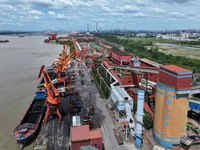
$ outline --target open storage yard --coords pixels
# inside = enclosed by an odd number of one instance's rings
[[[70,100],[75,99],[79,99],[82,106],[81,110],[79,114],[81,118],[86,112],[86,108],[93,106],[94,110],[93,122],[94,124],[93,129],[101,129],[103,140],[103,144],[105,149],[110,150],[120,150],[125,149],[130,150],[134,148],[134,144],[129,142],[122,145],[118,145],[117,141],[114,135],[113,129],[115,126],[109,113],[106,108],[107,100],[101,98],[96,87],[95,83],[92,83],[89,75],[89,71],[86,67],[84,62],[79,62],[80,69],[83,71],[84,77],[84,85],[81,85],[81,75],[78,74],[79,69],[78,66],[78,62],[76,62],[73,69],[76,75],[75,82],[74,86],[76,86],[77,95],[66,96],[65,99],[61,100],[61,105],[64,111],[63,119],[61,123],[57,116],[53,116],[49,117],[49,120],[46,126],[44,122],[43,123],[40,132],[36,140],[34,145],[35,149],[38,149],[44,147],[49,150],[59,149],[60,150],[65,150],[69,147],[70,143],[70,129],[72,122],[72,116],[69,111],[69,104]]]

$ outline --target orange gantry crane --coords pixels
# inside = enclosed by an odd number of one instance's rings
[[[71,40],[73,41],[76,52],[76,57],[80,59],[81,60],[83,59],[78,55],[80,55],[82,54],[78,51],[76,43],[76,39]]]
[[[47,123],[47,118],[48,120],[49,115],[53,114],[57,114],[59,116],[60,122],[62,119],[62,114],[61,116],[62,110],[62,109],[60,105],[60,96],[57,90],[54,86],[53,83],[52,83],[50,78],[44,65],[42,67],[41,65],[40,71],[38,77],[39,78],[40,78],[42,73],[43,75],[43,77],[45,82],[48,95],[47,98],[47,111],[45,117],[45,123]],[[51,89],[48,85],[48,79],[51,86]]]
[[[56,84],[62,83],[63,82],[65,86],[65,81],[69,79],[70,83],[70,85],[72,85],[71,81],[71,77],[69,73],[69,75],[62,78],[62,72],[64,72],[66,76],[66,71],[65,66],[67,66],[67,65],[74,56],[73,52],[72,54],[71,52],[70,54],[66,59],[65,63],[64,64],[60,64],[58,63],[57,67],[54,71],[56,72],[54,73],[58,73],[58,78],[54,79],[54,84],[53,82],[54,86]]]

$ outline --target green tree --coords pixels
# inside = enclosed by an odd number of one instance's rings
[[[200,82],[200,76],[195,80],[198,82]]]
[[[153,124],[152,117],[150,113],[144,110],[145,115],[144,116],[143,118],[144,126],[147,130],[148,129],[152,128]]]
[[[136,115],[137,107],[137,103],[134,103],[133,108],[134,115],[135,113]]]

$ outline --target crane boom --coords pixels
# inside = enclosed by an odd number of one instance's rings
[[[45,65],[44,65],[42,66],[41,66],[39,75],[38,76],[39,79],[41,77],[41,73],[43,73],[43,77],[45,82],[48,94],[51,94],[49,95],[53,96],[53,93],[48,85],[47,77],[49,81],[51,86],[53,89],[55,96],[59,96],[59,95],[55,87],[54,86],[54,85],[51,80],[49,76],[45,67]]]
[[[74,56],[74,53],[69,53],[71,54],[67,57],[66,62],[63,66],[62,68],[62,72],[66,71],[65,70],[65,66],[67,66],[67,65]]]
[[[45,82],[48,95],[47,98],[47,111],[45,117],[45,123],[47,123],[48,116],[52,114],[57,114],[59,116],[60,122],[62,119],[62,114],[61,116],[62,109],[60,105],[60,96],[57,90],[54,86],[52,82],[44,65],[43,64],[40,68],[40,71],[38,77],[39,79],[41,76],[41,74],[43,74],[44,82]],[[49,86],[48,85],[48,81],[49,80],[49,81],[52,88],[51,90]],[[47,77],[49,79],[47,81]]]

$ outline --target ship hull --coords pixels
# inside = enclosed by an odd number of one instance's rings
[[[33,99],[31,103],[25,113],[20,122],[16,127],[13,133],[13,135],[17,141],[20,145],[21,149],[22,148],[32,142],[36,138],[38,133],[40,129],[41,124],[42,122],[45,109],[45,103],[46,99],[44,98],[41,98],[37,99]]]

